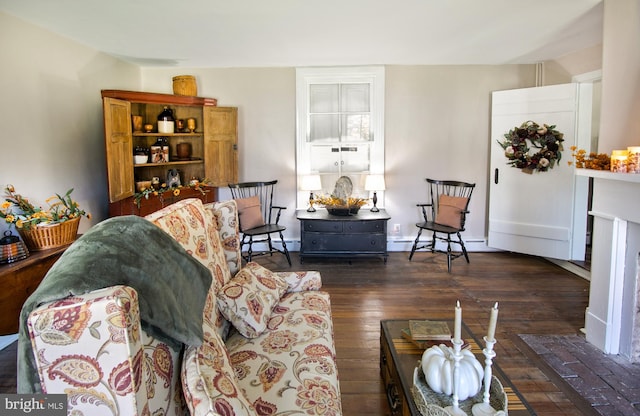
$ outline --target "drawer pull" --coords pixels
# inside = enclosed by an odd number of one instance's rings
[[[392,413],[395,413],[399,408],[401,404],[401,402],[394,384],[390,382],[387,386],[386,393],[387,391],[387,397]]]

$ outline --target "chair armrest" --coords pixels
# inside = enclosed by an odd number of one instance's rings
[[[427,222],[429,221],[427,211],[425,208],[426,207],[431,207],[434,205],[431,203],[423,203],[419,204],[416,204],[416,206],[421,208],[421,211],[425,222]]]
[[[288,284],[287,293],[315,290],[319,290],[322,286],[322,281],[320,272],[316,271],[299,271],[295,272],[273,272]]]
[[[287,209],[287,208],[282,206],[278,206],[272,205],[271,210],[276,209],[277,211],[276,217],[275,224],[278,224],[280,219],[281,211]]]
[[[123,286],[115,286],[80,295],[45,304],[30,313],[28,320],[28,329],[43,392],[60,394],[77,391],[78,384],[71,370],[75,368],[84,368],[82,386],[91,386],[94,395],[110,399],[105,404],[125,414],[142,414],[149,399],[143,380],[136,376],[135,371],[130,364],[141,365],[144,349],[141,339],[137,292],[131,288]],[[69,395],[69,412],[73,409],[87,415],[96,412],[100,402],[93,400],[80,401],[76,404],[70,404],[74,395]],[[119,380],[130,379],[130,388],[120,390]]]
[[[93,291],[83,295],[77,295],[42,305],[30,313],[27,324],[29,336],[42,389],[50,394],[67,394],[70,414],[73,409],[80,414],[98,414],[103,406],[121,414],[154,414],[161,410],[163,414],[181,414],[184,403],[181,396],[177,399],[171,394],[180,384],[180,353],[158,340],[150,337],[141,327],[137,292],[131,287],[119,285]]]

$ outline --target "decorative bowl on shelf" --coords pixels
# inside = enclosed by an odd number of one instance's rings
[[[137,164],[143,164],[147,163],[148,159],[148,156],[146,155],[134,155],[134,163]]]

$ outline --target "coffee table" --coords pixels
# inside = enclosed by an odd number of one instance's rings
[[[408,328],[409,320],[381,320],[380,359],[380,370],[392,415],[413,416],[422,416],[416,405],[411,392],[414,371],[424,351],[409,340],[402,337],[401,331]],[[493,375],[502,383],[508,399],[508,415],[536,415],[494,361],[492,368]],[[463,322],[461,335],[465,342],[469,343],[472,351],[484,366],[484,356],[481,351],[485,344],[479,341]],[[453,334],[453,321],[447,321],[449,326]],[[497,356],[495,361],[499,362],[501,357]]]

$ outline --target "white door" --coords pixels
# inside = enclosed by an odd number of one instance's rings
[[[587,210],[587,183],[574,175],[574,167],[567,164],[572,159],[570,146],[575,145],[584,148],[581,144],[590,137],[591,104],[590,87],[582,84],[563,84],[551,86],[493,92],[492,97],[491,160],[490,195],[488,245],[493,248],[565,260],[584,259]],[[555,125],[557,130],[565,135],[561,159],[553,168],[543,172],[524,173],[520,169],[510,166],[504,150],[498,142],[503,142],[505,133],[529,120],[540,124]],[[535,150],[530,146],[532,155]]]

